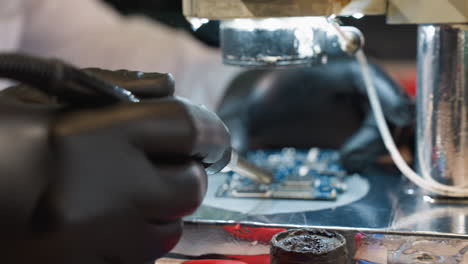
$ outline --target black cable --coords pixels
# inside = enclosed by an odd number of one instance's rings
[[[35,86],[38,88],[43,87],[53,87],[63,78],[61,72],[57,64],[51,63],[42,59],[39,59],[34,57],[16,54],[0,54],[0,77],[7,78],[30,85]]]
[[[48,60],[26,55],[10,53],[0,53],[0,78],[8,78],[34,87],[50,95],[54,95],[65,101],[82,105],[88,105],[112,103],[123,102],[138,102],[139,100],[129,91],[114,84],[108,82],[90,74],[58,60]]]

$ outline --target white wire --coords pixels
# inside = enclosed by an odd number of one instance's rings
[[[381,104],[376,91],[369,69],[369,65],[366,57],[362,49],[356,53],[356,57],[360,65],[372,110],[373,110],[377,125],[385,146],[389,152],[395,164],[405,177],[406,176],[413,183],[422,188],[433,193],[449,197],[468,197],[468,188],[463,188],[441,184],[432,179],[426,170],[422,170],[424,178],[420,177],[406,162],[403,158],[396,145],[391,134],[385,119]]]

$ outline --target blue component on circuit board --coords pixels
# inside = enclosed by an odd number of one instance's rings
[[[345,189],[344,179],[347,174],[339,163],[339,157],[336,151],[315,149],[305,150],[299,150],[292,148],[286,148],[279,150],[262,150],[249,152],[246,156],[249,160],[261,167],[265,168],[273,172],[274,176],[274,180],[272,184],[268,185],[257,183],[249,179],[235,173],[228,174],[227,181],[220,188],[217,192],[217,197],[258,198],[291,199],[318,200],[332,200],[336,199],[338,194],[343,192]]]

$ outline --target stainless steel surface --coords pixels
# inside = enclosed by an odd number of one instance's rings
[[[415,263],[438,264],[468,264],[468,237],[451,235],[435,235],[419,233],[387,232],[366,229],[356,230],[337,228],[325,228],[329,231],[337,232],[344,236],[347,241],[349,256],[349,263],[354,263],[353,258],[358,257],[381,264],[411,264]],[[301,226],[285,225],[251,224],[237,225],[231,223],[187,223],[184,228],[184,233],[179,243],[172,253],[188,256],[196,256],[207,255],[212,257],[216,254],[224,255],[259,256],[269,254],[269,237],[285,229],[297,228]]]
[[[459,235],[468,238],[468,209],[466,200],[440,199],[435,199],[428,196],[418,188],[413,188],[410,183],[401,176],[395,168],[373,167],[361,175],[369,181],[370,190],[364,197],[348,204],[335,205],[330,201],[330,207],[318,210],[312,210],[314,201],[310,201],[311,210],[305,209],[299,212],[285,213],[255,214],[253,210],[248,213],[241,213],[210,206],[204,205],[194,214],[186,219],[187,221],[205,223],[247,223],[279,225],[329,227],[334,229],[355,230],[372,230],[382,232],[400,232],[414,234],[418,233],[426,235]],[[266,206],[275,207],[277,203],[286,201],[272,201]],[[211,175],[215,177],[219,175]]]
[[[270,184],[273,180],[273,174],[266,170],[257,166],[251,162],[240,156],[237,151],[233,150],[231,156],[231,160],[227,168],[243,176],[251,179],[257,182],[265,184]]]
[[[419,29],[418,60],[417,135],[417,160],[420,173],[426,173],[439,182],[450,185],[461,186],[468,186],[468,25],[421,25]]]

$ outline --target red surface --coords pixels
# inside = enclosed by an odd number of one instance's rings
[[[231,259],[212,259],[192,260],[188,260],[181,263],[186,264],[269,264],[270,262],[270,258],[268,254],[264,254],[266,255],[255,255],[251,256],[243,255],[228,255],[224,257],[229,258]]]
[[[416,97],[417,77],[416,69],[408,69],[410,70],[399,72],[390,70],[388,71],[390,75],[396,82],[400,84],[403,88],[411,97]]]
[[[237,224],[238,225],[226,226],[225,225],[224,230],[237,237],[243,240],[250,241],[257,241],[261,243],[270,243],[272,237],[278,233],[287,230],[282,228],[276,228],[254,227],[248,227]]]
[[[185,264],[249,264],[247,263],[242,261],[234,260],[212,259],[214,260],[207,259],[203,259],[205,260],[189,260],[182,263]]]
[[[262,255],[246,256],[247,255],[241,256],[226,256],[226,257],[238,260],[245,263],[250,264],[269,264],[270,262],[270,258],[269,254],[264,254],[266,255]]]
[[[413,78],[403,79],[398,80],[403,87],[408,93],[411,97],[415,97],[416,95],[416,77]]]

